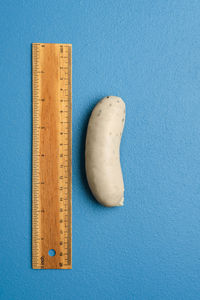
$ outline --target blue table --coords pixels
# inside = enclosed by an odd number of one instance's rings
[[[0,196],[1,205],[0,214],[0,271],[1,275],[0,288],[0,300],[8,300],[194,300],[200,299],[200,35],[200,2],[183,0],[148,1],[140,0],[62,0],[58,1],[36,0],[9,0],[0,2],[0,72],[1,94],[0,119]],[[31,46],[32,42],[72,43],[73,47],[73,269],[68,271],[56,270],[31,270]],[[84,147],[87,122],[92,109],[98,100],[107,95],[115,95],[123,98],[127,107],[127,117],[121,147],[121,159],[125,184],[125,206],[121,208],[105,208],[96,203],[89,190],[85,176],[84,165]]]

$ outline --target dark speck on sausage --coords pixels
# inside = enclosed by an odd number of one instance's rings
[[[101,116],[100,115],[102,111],[103,110],[99,110],[97,114],[97,116]]]

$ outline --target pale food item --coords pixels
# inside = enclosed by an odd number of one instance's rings
[[[120,97],[112,96],[108,96],[99,101],[93,110],[89,121],[86,138],[85,159],[87,179],[91,190],[94,196],[98,202],[105,206],[111,207],[116,206],[122,206],[124,201],[124,185],[120,161],[120,144],[124,126],[125,118],[125,103]]]

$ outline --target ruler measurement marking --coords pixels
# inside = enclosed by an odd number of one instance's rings
[[[71,45],[57,44],[43,44],[37,43],[32,45],[33,62],[32,64],[33,74],[32,78],[33,82],[33,157],[32,177],[33,185],[32,192],[33,196],[32,209],[32,228],[33,232],[32,241],[32,260],[33,268],[40,269],[50,268],[55,269],[71,269],[71,232],[63,230],[66,228],[71,228]],[[51,107],[54,105],[49,103],[48,95],[43,95],[43,83],[48,78],[49,69],[45,68],[44,59],[45,61],[44,52],[49,53],[55,51],[55,57],[57,57],[58,63],[57,94],[58,94],[56,107],[59,109],[53,113],[57,113],[57,119],[56,126],[58,134],[57,138],[59,141],[57,149],[53,155],[54,159],[56,157],[58,165],[58,180],[54,180],[55,190],[55,202],[54,209],[51,213],[58,221],[56,227],[51,230],[57,232],[56,236],[49,237],[48,232],[44,230],[45,226],[44,222],[46,213],[48,214],[48,209],[43,211],[43,204],[45,204],[41,197],[42,193],[47,189],[49,182],[42,177],[42,167],[48,159],[48,151],[41,150],[42,145],[41,141],[45,142],[45,136],[53,129],[44,122],[41,124],[41,118],[42,110],[45,109],[45,105]],[[56,249],[56,253],[55,257],[48,257],[47,253],[44,253],[45,247],[45,243],[54,244]],[[66,241],[68,246],[68,250],[63,252]],[[68,213],[66,216],[64,213],[66,207],[68,207]],[[66,173],[70,180],[66,181]],[[56,241],[54,240],[59,240],[59,247]],[[67,150],[68,155],[64,154]],[[47,234],[45,242],[45,233]],[[62,252],[62,256],[58,255]],[[67,264],[63,263],[67,260]]]

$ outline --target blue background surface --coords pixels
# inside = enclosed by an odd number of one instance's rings
[[[200,300],[200,37],[200,1],[190,0],[169,0],[163,1],[123,0],[27,1],[0,1],[0,81],[1,85],[0,126],[0,183],[1,193],[0,244],[1,267],[0,300],[55,300],[60,299],[77,300]],[[31,270],[31,46],[31,42],[60,42],[73,44],[73,267],[72,271],[52,270]],[[121,159],[125,184],[125,207],[112,209],[102,207],[95,202],[87,185],[84,168],[84,150],[85,132],[89,115],[97,101],[107,95],[119,95],[126,101],[127,117],[121,147]]]

